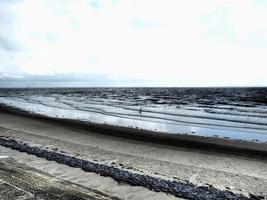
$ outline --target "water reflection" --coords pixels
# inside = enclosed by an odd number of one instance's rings
[[[18,108],[31,112],[51,117],[66,119],[71,119],[100,124],[105,124],[117,126],[128,127],[136,129],[142,129],[173,134],[189,134],[212,137],[217,137],[255,141],[267,142],[267,137],[266,130],[252,129],[245,128],[239,127],[240,128],[219,127],[213,126],[197,125],[193,123],[183,123],[176,121],[168,121],[165,119],[156,118],[151,117],[119,115],[111,114],[105,114],[105,112],[99,112],[87,110],[80,110],[68,107],[69,106],[53,106],[44,104],[36,103],[14,98],[0,98],[0,103],[1,103]]]

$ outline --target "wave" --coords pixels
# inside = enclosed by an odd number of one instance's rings
[[[175,124],[179,123],[196,125],[209,126],[223,127],[228,128],[243,128],[250,129],[267,130],[267,124],[263,122],[240,120],[232,119],[228,119],[223,116],[218,116],[218,115],[210,117],[205,115],[203,116],[190,113],[191,114],[184,114],[164,112],[159,112],[147,109],[144,108],[140,116],[138,108],[128,108],[121,106],[113,106],[108,105],[94,104],[94,106],[98,106],[102,108],[92,107],[90,103],[85,104],[83,103],[59,101],[59,99],[55,100],[55,98],[42,98],[38,97],[38,99],[34,98],[33,99],[25,98],[13,98],[13,101],[19,100],[18,101],[30,104],[34,104],[34,106],[42,105],[46,107],[61,109],[65,110],[79,111],[83,111],[92,113],[96,113],[104,115],[109,116],[127,119],[131,119],[152,122]],[[127,110],[127,112],[117,112],[118,108],[125,110]],[[134,111],[130,113],[129,111]],[[11,101],[11,98],[8,99]],[[32,111],[34,112],[34,108]],[[231,122],[227,123],[224,122]]]
[[[122,123],[126,126],[133,126],[131,127],[158,129],[174,132],[183,125],[187,126],[217,128],[228,130],[240,130],[250,132],[260,132],[267,135],[267,105],[265,102],[267,94],[267,89],[241,89],[241,90],[225,88],[221,89],[215,89],[207,88],[205,89],[165,88],[79,88],[75,89],[63,88],[53,88],[49,89],[22,89],[18,90],[12,89],[0,90],[0,102],[10,106],[17,107],[21,109],[27,109],[33,112],[38,112],[44,115],[55,116],[68,117],[80,119],[87,121],[93,120],[97,123],[108,123],[118,125]],[[189,130],[189,128],[184,129]]]

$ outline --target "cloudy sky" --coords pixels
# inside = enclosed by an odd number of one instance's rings
[[[30,86],[44,82],[50,86],[59,84],[65,81],[71,86],[124,86],[267,86],[267,0],[120,0],[0,0],[0,87],[16,85]]]

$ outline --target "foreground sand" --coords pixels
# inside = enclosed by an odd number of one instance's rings
[[[101,199],[106,200],[120,200],[115,197],[108,196],[95,190],[89,189],[80,185],[74,184],[68,181],[64,181],[54,177],[49,174],[43,172],[17,162],[13,159],[9,158],[2,158],[0,161],[0,182],[1,180],[0,189],[0,200],[12,200],[16,199],[20,200],[25,199],[29,200],[40,199],[50,199],[87,200],[97,200]]]
[[[6,113],[0,113],[0,135],[12,137],[18,141],[26,142],[32,145],[37,145],[44,148],[80,158],[112,166],[133,172],[163,178],[161,179],[176,180],[193,183],[196,185],[211,185],[221,190],[229,190],[246,195],[252,194],[267,197],[267,160],[253,157],[233,155],[173,147],[150,143],[147,141],[138,141],[99,134],[88,130],[83,130],[69,126],[65,126],[49,121],[44,121],[15,115]],[[134,187],[124,184],[118,183],[110,178],[104,178],[94,174],[94,180],[89,183],[81,178],[61,174],[61,178],[70,180],[87,187],[96,189],[109,195],[115,196],[124,199],[174,199],[175,197],[167,194],[154,192],[142,187]],[[34,166],[53,174],[53,167],[38,165]],[[23,160],[18,160],[21,162],[27,163]]]

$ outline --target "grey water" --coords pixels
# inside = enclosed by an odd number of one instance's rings
[[[249,140],[263,142],[267,142],[267,88],[260,88],[23,88],[4,88],[0,89],[0,104],[10,106],[34,113],[52,117],[71,119],[88,122],[156,131],[171,134],[189,134],[213,137],[221,137],[233,139]]]

